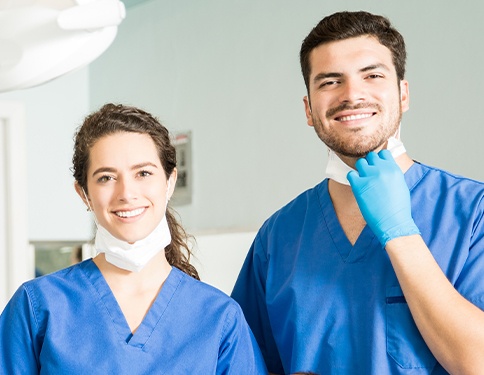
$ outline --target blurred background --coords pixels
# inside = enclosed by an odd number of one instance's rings
[[[125,10],[115,21],[112,39],[102,52],[84,65],[36,86],[19,88],[8,87],[0,93],[0,180],[0,220],[0,239],[0,255],[5,271],[1,280],[0,307],[24,279],[65,266],[71,263],[70,253],[93,238],[92,219],[73,189],[73,179],[70,171],[74,132],[87,114],[107,102],[135,105],[155,114],[176,138],[182,172],[173,205],[187,231],[196,237],[196,263],[203,279],[229,293],[255,233],[269,215],[300,193],[325,178],[326,149],[306,122],[302,98],[306,94],[299,64],[299,49],[303,39],[322,17],[339,10],[365,10],[387,16],[405,37],[408,53],[407,74],[410,90],[410,109],[403,117],[401,135],[410,156],[419,161],[484,181],[482,141],[484,133],[482,94],[484,86],[483,65],[484,3],[476,0],[461,2],[447,0],[409,1],[249,0],[127,0],[122,2]],[[68,0],[45,1],[51,7],[63,8]],[[0,2],[0,14],[13,11],[8,1]],[[49,61],[53,53],[41,53],[36,61]],[[8,58],[0,56],[0,72],[8,67]],[[91,256],[86,245],[82,256]],[[37,2],[25,0],[25,7]]]

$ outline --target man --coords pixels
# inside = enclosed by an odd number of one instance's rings
[[[329,178],[299,196],[268,219],[257,234],[231,295],[240,303],[263,352],[269,371],[278,374],[313,372],[319,374],[483,374],[484,367],[484,185],[414,161],[407,155],[399,137],[400,119],[409,106],[409,86],[404,79],[406,52],[403,38],[386,18],[364,12],[340,12],[324,18],[304,40],[301,50],[301,65],[308,93],[304,99],[307,121],[330,150],[327,172]]]

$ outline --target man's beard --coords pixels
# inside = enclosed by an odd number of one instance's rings
[[[349,135],[341,136],[337,132],[327,131],[323,131],[323,125],[320,119],[314,116],[313,117],[314,128],[319,138],[331,149],[338,154],[348,157],[359,158],[366,156],[370,151],[374,151],[387,142],[388,139],[396,133],[399,127],[402,116],[402,111],[400,105],[397,110],[390,112],[390,117],[387,124],[380,123],[377,129],[370,135],[359,135],[351,141],[347,139]],[[374,104],[363,103],[355,106],[350,106],[345,104],[327,111],[326,120],[341,111],[346,110],[352,110],[366,108],[374,108],[377,113],[383,113],[380,105]],[[347,130],[357,134],[361,128],[355,128]]]

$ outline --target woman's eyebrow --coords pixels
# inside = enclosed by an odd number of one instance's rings
[[[107,172],[112,173],[116,172],[116,170],[115,168],[107,167],[101,167],[97,169],[92,173],[92,176],[95,176],[96,174],[103,173]]]
[[[156,168],[158,168],[159,167],[155,164],[151,162],[141,162],[143,163],[139,163],[132,166],[131,169],[134,170],[146,167],[146,166],[150,166]]]
[[[100,173],[113,173],[117,172],[117,169],[112,167],[100,167],[93,172],[92,175],[93,176]],[[155,164],[151,162],[144,162],[133,165],[130,170],[135,170],[146,167],[146,166],[150,166],[154,168],[158,168],[159,167]]]

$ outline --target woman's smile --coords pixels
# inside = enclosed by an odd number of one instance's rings
[[[146,207],[142,207],[140,208],[135,209],[131,210],[115,211],[114,210],[114,214],[117,216],[124,218],[130,218],[138,216],[142,214],[146,209]]]

